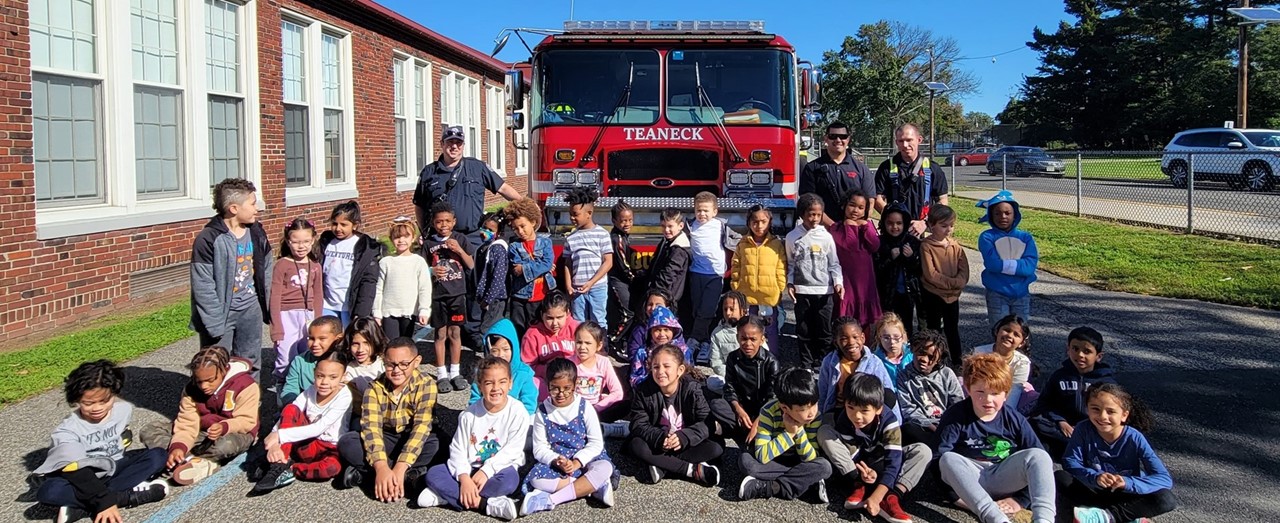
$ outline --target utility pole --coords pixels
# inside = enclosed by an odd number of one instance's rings
[[[929,154],[930,162],[936,155],[935,126],[935,97],[936,93],[934,89],[930,89],[930,97],[929,101],[930,107],[929,130]],[[933,47],[928,48],[929,58],[929,82],[935,82],[935,72],[934,51]]]
[[[1238,45],[1239,49],[1237,111],[1235,127],[1240,128],[1247,128],[1248,106],[1248,71],[1249,65],[1248,42],[1248,34],[1249,24],[1241,23],[1239,27]],[[1245,8],[1251,7],[1249,0],[1241,0],[1240,7]]]

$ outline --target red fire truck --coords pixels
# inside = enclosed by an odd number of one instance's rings
[[[763,21],[706,21],[616,22],[568,21],[562,31],[547,35],[532,51],[530,62],[507,74],[507,101],[513,127],[530,126],[530,196],[545,207],[547,228],[554,234],[569,228],[564,193],[577,186],[594,186],[600,194],[598,222],[608,224],[607,210],[622,198],[635,209],[636,226],[658,225],[657,215],[668,206],[692,212],[694,195],[706,190],[719,196],[720,215],[742,231],[745,225],[745,210],[758,203],[774,211],[776,229],[783,231],[794,225],[794,206],[798,184],[800,133],[816,101],[817,75],[810,63],[798,61],[793,48],[784,38],[764,32]],[[522,115],[524,96],[524,70],[529,70],[530,105]]]

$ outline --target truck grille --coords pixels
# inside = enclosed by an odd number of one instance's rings
[[[606,196],[613,197],[684,197],[691,198],[700,192],[706,191],[719,196],[721,192],[719,186],[713,185],[682,185],[663,188],[641,185],[613,185],[608,188]]]
[[[606,160],[607,179],[623,181],[640,180],[652,180],[658,178],[669,178],[678,182],[689,181],[717,181],[721,178],[719,158],[716,152],[704,150],[676,149],[639,149],[608,152]],[[672,187],[668,192],[677,188]]]

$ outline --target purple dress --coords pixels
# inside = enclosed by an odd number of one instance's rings
[[[852,225],[843,220],[827,226],[834,240],[838,257],[843,273],[844,300],[836,308],[836,316],[849,316],[857,319],[867,333],[867,337],[874,335],[868,330],[882,315],[876,280],[873,256],[879,249],[880,241],[876,230],[869,221],[861,226]]]

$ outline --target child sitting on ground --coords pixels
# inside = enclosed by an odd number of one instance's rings
[[[126,452],[131,435],[127,427],[134,409],[133,404],[118,397],[125,383],[124,371],[106,359],[81,364],[69,374],[64,383],[65,401],[76,408],[52,431],[52,444],[43,463],[33,472],[45,478],[36,493],[37,501],[58,508],[57,522],[67,521],[72,508],[89,511],[95,521],[122,521],[119,510],[162,500],[169,493],[165,480],[148,481],[165,468],[165,452],[160,447]]]
[[[569,299],[558,290],[549,293],[546,298],[540,302],[539,315],[540,321],[532,325],[525,333],[521,341],[521,349],[520,358],[533,369],[535,383],[538,387],[540,397],[545,397],[545,366],[549,361],[558,357],[571,357],[575,351],[574,346],[575,342],[574,333],[579,323],[569,315]]]
[[[1029,322],[1031,314],[1029,285],[1037,279],[1038,251],[1033,236],[1027,231],[1016,229],[1021,220],[1020,207],[1011,192],[1002,190],[990,199],[978,202],[976,206],[986,209],[986,214],[979,219],[979,223],[990,223],[991,228],[980,233],[978,246],[983,258],[982,282],[986,290],[987,321],[993,323],[1010,314],[1015,314]]]
[[[631,320],[632,325],[624,334],[623,339],[626,341],[618,357],[629,362],[635,350],[646,346],[649,333],[650,322],[655,309],[660,306],[672,310],[671,300],[665,292],[660,290],[649,290],[645,293],[643,315],[634,315]],[[686,345],[683,335],[680,335],[678,345],[684,347]]]
[[[519,358],[521,344],[516,336],[514,324],[508,319],[502,318],[485,333],[485,355],[495,357],[509,362],[512,374],[512,387],[508,395],[518,400],[531,416],[536,410],[538,403],[538,387],[535,381],[535,374],[532,368]],[[481,400],[480,390],[477,384],[472,383],[468,405],[472,405]]]
[[[1030,351],[1031,334],[1028,324],[1013,313],[1000,319],[991,329],[995,343],[975,347],[971,354],[980,354],[993,353],[999,355],[1008,365],[1011,373],[1012,385],[1006,401],[1021,413],[1027,413],[1034,400],[1029,393],[1035,392],[1029,381],[1032,371],[1032,363],[1028,355]]]
[[[880,516],[893,523],[911,523],[911,516],[902,509],[900,499],[918,484],[932,457],[932,451],[922,443],[903,445],[899,419],[885,404],[886,387],[877,377],[867,374],[856,374],[844,383],[842,408],[825,414],[818,432],[818,442],[836,472],[855,486],[843,505],[848,510],[865,509],[871,517]]]
[[[1049,523],[1055,521],[1055,500],[1052,461],[1044,450],[1027,420],[1006,402],[1013,381],[1008,363],[998,354],[976,354],[965,359],[962,373],[969,400],[955,404],[945,411],[939,424],[939,465],[942,479],[959,497],[959,504],[977,515],[981,523],[1005,523],[1024,508],[1009,496],[1029,488],[1033,523]]]
[[[353,390],[354,398],[362,398],[373,382],[386,371],[382,356],[387,345],[387,338],[384,337],[383,332],[371,318],[356,318],[348,327],[344,333],[343,340],[346,346],[347,366],[343,379]]]
[[[1176,507],[1172,477],[1141,431],[1151,429],[1150,413],[1117,384],[1100,383],[1090,386],[1086,393],[1088,420],[1076,424],[1063,460],[1063,470],[1056,473],[1059,497],[1080,523],[1116,523],[1132,521],[1143,521],[1173,511]]]
[[[526,494],[520,512],[523,516],[553,509],[558,505],[587,496],[593,497],[609,507],[614,506],[614,486],[617,479],[616,470],[605,449],[599,421],[593,408],[585,400],[576,394],[578,379],[576,365],[567,359],[558,358],[548,363],[547,372],[550,394],[534,415],[532,432],[534,464],[524,482]],[[591,325],[602,333],[602,329],[593,322],[589,321],[582,325]]]
[[[276,403],[282,407],[288,405],[304,390],[314,382],[314,369],[317,362],[329,353],[342,348],[344,336],[341,320],[337,316],[327,315],[313,320],[308,328],[307,341],[307,352],[302,353],[291,362],[284,384],[281,389]]]
[[[739,348],[728,355],[725,367],[724,399],[732,408],[734,420],[717,420],[727,426],[726,435],[740,442],[740,447],[755,439],[759,429],[757,421],[761,414],[761,409],[775,397],[774,385],[779,374],[779,362],[769,350],[763,347],[765,334],[763,322],[757,317],[748,317],[737,330]]]
[[[625,400],[625,391],[611,360],[598,356],[605,339],[605,329],[591,320],[580,324],[575,331],[575,353],[571,360],[576,366],[576,392],[579,397],[593,407],[598,417],[604,424],[606,433],[612,429],[617,430],[628,425],[624,423],[610,423],[622,418],[627,414],[629,407]],[[625,438],[626,433],[616,435]]]
[[[820,421],[817,407],[818,393],[812,370],[799,368],[788,368],[777,375],[774,389],[778,396],[760,408],[751,444],[740,456],[739,463],[745,476],[739,486],[738,495],[740,500],[766,498],[795,499],[816,485],[818,500],[824,504],[828,502],[825,480],[831,473],[831,464],[819,454],[818,442]]]
[[[378,319],[387,339],[398,337],[412,337],[418,326],[428,326],[433,296],[432,270],[424,258],[413,250],[421,235],[409,217],[400,217],[395,219],[388,233],[395,251],[380,259],[372,317]]]
[[[726,374],[726,361],[730,353],[738,349],[739,345],[737,337],[739,326],[747,312],[747,302],[745,297],[740,291],[729,291],[722,296],[720,304],[721,320],[711,335],[711,347],[709,365],[713,372],[708,378],[708,386],[712,391],[719,392],[723,389],[724,381]],[[766,341],[764,348],[769,348]]]
[[[1049,375],[1045,389],[1038,398],[1029,419],[1041,441],[1054,458],[1061,458],[1075,426],[1087,418],[1086,391],[1096,383],[1116,383],[1113,369],[1102,360],[1104,342],[1101,333],[1090,327],[1079,327],[1069,332],[1065,358],[1060,369]]]
[[[284,409],[276,426],[264,441],[265,461],[259,465],[250,479],[256,481],[252,492],[263,493],[292,484],[296,478],[311,481],[327,480],[337,476],[341,470],[337,446],[340,436],[346,432],[352,401],[352,390],[342,384],[346,369],[346,357],[335,351],[324,356],[314,367],[314,383]]]
[[[423,245],[423,255],[430,263],[434,280],[430,324],[433,329],[438,391],[443,394],[467,388],[466,378],[462,376],[460,368],[461,348],[461,330],[467,315],[467,294],[466,271],[473,269],[475,250],[466,236],[456,231],[456,216],[448,201],[439,201],[431,208],[433,234],[427,237]]]
[[[896,313],[888,312],[883,315],[875,325],[875,344],[873,352],[883,363],[891,383],[896,387],[901,371],[910,366],[913,360],[910,344],[907,338],[908,334],[901,319]]]
[[[899,374],[898,388],[901,410],[904,416],[903,425],[904,441],[910,443],[921,442],[936,452],[939,441],[937,431],[941,416],[946,409],[964,399],[965,394],[959,380],[949,366],[945,337],[936,331],[925,329],[916,333],[911,342],[912,352],[914,356],[913,363]]]
[[[720,444],[708,439],[710,410],[696,379],[697,371],[687,366],[683,349],[671,344],[663,344],[654,348],[648,362],[650,375],[633,390],[630,437],[623,446],[647,468],[648,482],[657,483],[668,474],[676,474],[706,486],[715,487],[719,484],[720,470],[709,462],[721,457],[724,450]]]
[[[247,450],[256,440],[259,421],[260,389],[252,374],[249,360],[230,357],[225,347],[213,346],[200,349],[186,367],[192,372],[191,381],[184,387],[174,422],[158,421],[143,427],[139,434],[140,441],[149,448],[168,448],[165,467],[171,471],[171,480],[178,485],[191,485],[213,474],[219,466]]]
[[[420,508],[448,505],[457,510],[478,510],[492,517],[508,521],[517,517],[516,504],[510,497],[518,488],[520,480],[517,469],[524,463],[524,449],[530,426],[529,415],[523,405],[509,400],[512,376],[509,362],[490,356],[478,362],[475,380],[481,391],[482,400],[470,406],[459,415],[457,429],[450,445],[448,462],[432,467],[427,474],[427,486],[416,499]]]
[[[680,349],[687,362],[692,356],[691,351],[684,341],[683,330],[674,313],[666,307],[661,305],[654,307],[649,317],[648,327],[642,344],[630,349],[631,363],[630,382],[633,389],[648,377],[650,367],[648,359],[650,351],[655,347],[665,344],[671,344]]]
[[[819,396],[819,410],[824,413],[843,404],[842,392],[845,388],[844,383],[855,373],[863,373],[873,375],[880,379],[884,386],[891,389],[895,386],[890,380],[882,362],[865,347],[865,338],[857,319],[846,317],[836,319],[834,347],[822,361],[818,378]]]

